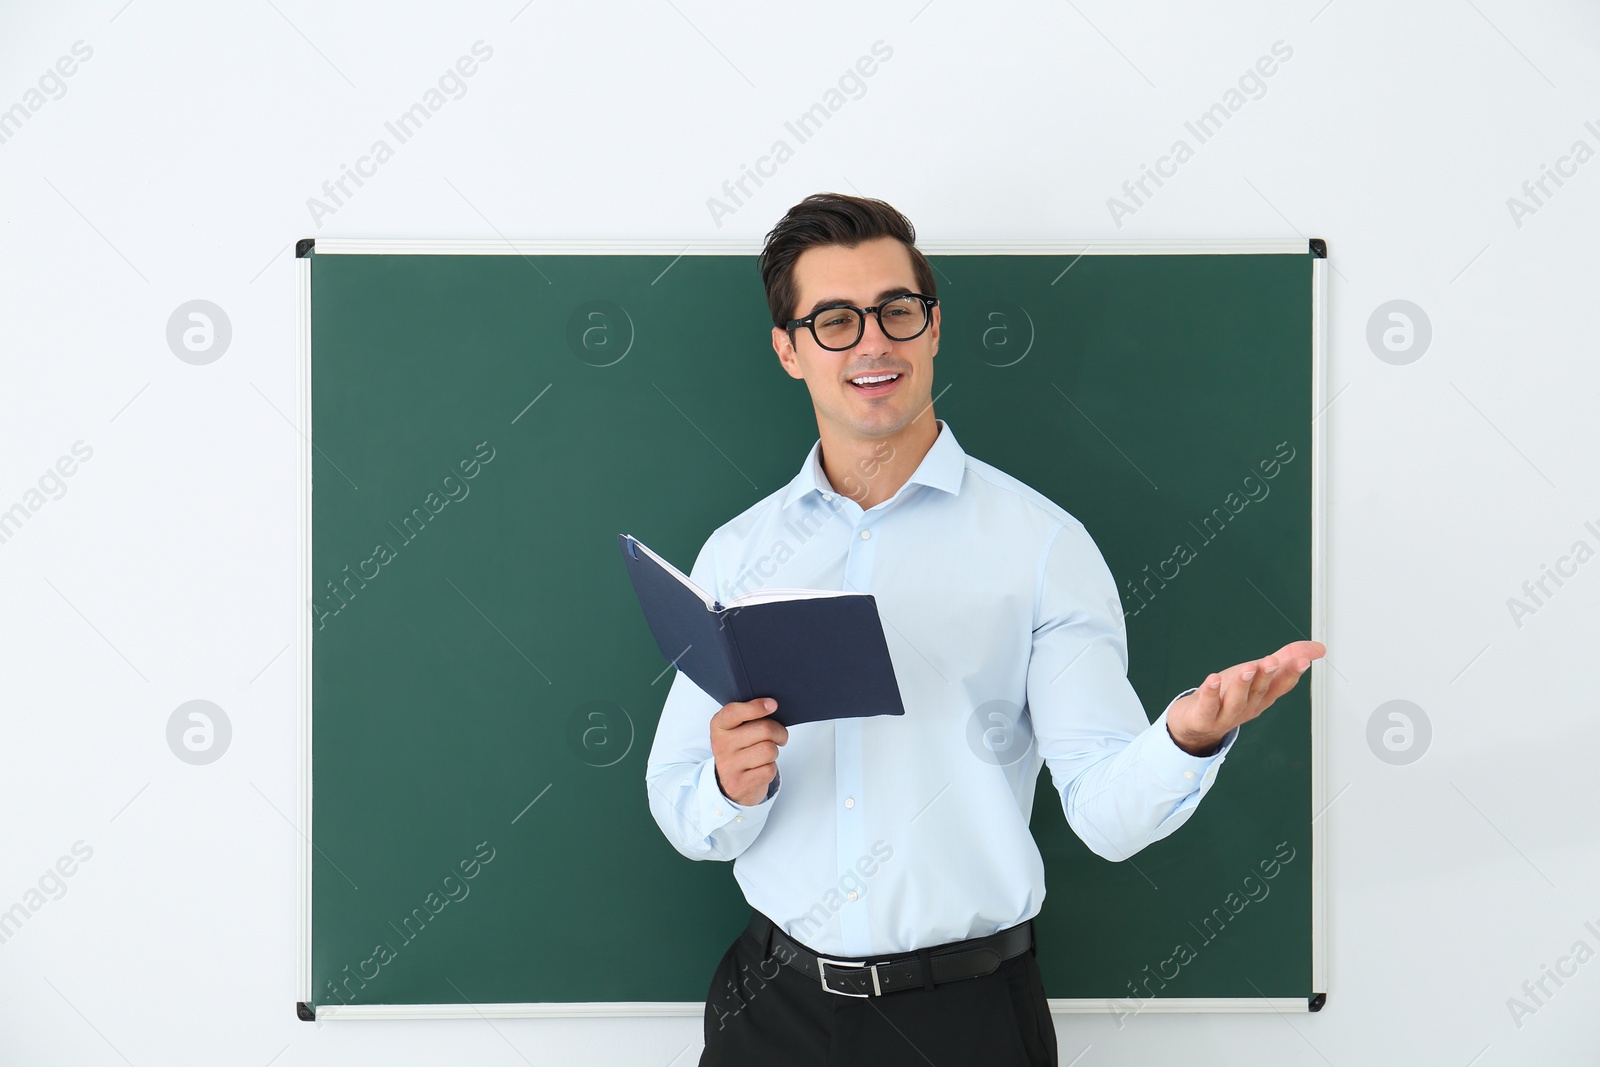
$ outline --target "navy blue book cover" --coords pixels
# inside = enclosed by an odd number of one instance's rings
[[[622,534],[618,543],[646,620],[664,657],[722,705],[771,696],[779,705],[771,717],[788,727],[807,722],[885,714],[902,715],[905,711],[873,595],[853,593],[722,606],[672,568],[631,535]]]

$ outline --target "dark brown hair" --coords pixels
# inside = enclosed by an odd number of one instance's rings
[[[819,193],[810,195],[790,209],[767,235],[760,256],[760,268],[773,325],[782,328],[793,316],[797,294],[793,270],[801,254],[812,247],[836,245],[853,248],[866,241],[888,237],[899,239],[909,252],[913,268],[916,291],[929,296],[936,296],[934,272],[925,256],[915,246],[915,230],[909,219],[883,200],[832,193]]]

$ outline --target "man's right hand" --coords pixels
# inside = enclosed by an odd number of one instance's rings
[[[759,698],[751,701],[731,703],[720,708],[710,720],[710,738],[718,784],[724,796],[741,805],[754,806],[765,799],[768,787],[777,774],[776,761],[779,749],[788,739],[788,728],[767,716],[778,707],[773,698]]]

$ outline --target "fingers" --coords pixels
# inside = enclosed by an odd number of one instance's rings
[[[747,793],[736,799],[747,806],[753,806],[765,798],[768,787],[778,773],[775,762],[738,773],[738,779]]]
[[[776,762],[780,746],[776,742],[763,740],[733,752],[728,759],[728,764],[735,772],[752,770]]]
[[[776,701],[771,698],[759,698],[745,702],[736,702],[725,705],[714,714],[711,721],[713,727],[725,730],[731,730],[743,723],[767,716],[777,708]]]
[[[1284,665],[1275,673],[1271,684],[1264,697],[1264,706],[1269,706],[1278,698],[1282,696],[1294,687],[1309,668],[1311,660],[1303,656],[1297,659],[1285,657],[1281,651],[1276,658]],[[1311,644],[1304,642],[1300,644]]]
[[[709,734],[719,785],[724,795],[738,803],[751,806],[761,803],[777,773],[776,761],[780,747],[788,741],[788,728],[769,716],[778,706],[773,698],[758,698],[751,701],[729,703],[717,711],[710,720]]]
[[[1226,723],[1230,725],[1238,721],[1248,703],[1248,696],[1252,681],[1259,676],[1258,664],[1248,663],[1236,667],[1237,674],[1231,679],[1227,680],[1221,691],[1221,704],[1217,718],[1218,723]]]
[[[1254,662],[1239,665],[1237,676],[1227,690],[1223,713],[1232,723],[1245,721],[1258,715],[1297,684],[1312,660],[1322,655],[1322,646],[1316,642],[1298,642],[1287,646],[1277,654]],[[1309,658],[1302,654],[1296,658],[1296,654],[1310,645]]]
[[[737,770],[719,765],[717,769],[718,784],[724,795],[738,803],[747,806],[755,806],[765,799],[769,786],[777,775],[776,763],[769,763],[754,768]]]
[[[1281,669],[1280,662],[1277,657],[1268,657],[1258,662],[1255,675],[1251,680],[1248,696],[1248,706],[1252,708],[1258,707],[1270,688],[1276,675]]]
[[[1322,642],[1306,640],[1293,642],[1280,649],[1274,656],[1280,662],[1297,667],[1302,660],[1309,663],[1326,655],[1327,648]]]
[[[773,719],[763,716],[739,724],[729,729],[720,731],[724,744],[733,749],[741,748],[765,741],[770,741],[780,746],[788,742],[788,729],[782,724]],[[713,729],[713,738],[714,744],[719,731]]]
[[[1222,689],[1221,708],[1217,720],[1219,724],[1226,723],[1229,728],[1252,717],[1267,692],[1278,669],[1275,656],[1238,665],[1227,673],[1235,674]]]
[[[788,730],[784,725],[769,717],[766,705],[776,706],[776,702],[769,698],[763,698],[753,701],[727,704],[712,717],[710,730],[712,750],[720,759],[760,743],[771,742],[774,747],[788,743]]]
[[[1273,655],[1234,666],[1218,675],[1210,675],[1197,693],[1197,710],[1216,726],[1229,729],[1258,715],[1296,684],[1312,662],[1326,655],[1326,646],[1316,641],[1297,641],[1286,645]]]

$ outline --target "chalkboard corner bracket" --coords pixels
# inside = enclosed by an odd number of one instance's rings
[[[296,1007],[296,1012],[297,1018],[301,1021],[312,1022],[316,1021],[316,1013],[314,1005],[305,1002],[297,1002]]]
[[[296,242],[295,251],[296,258],[305,258],[311,255],[314,249],[315,239],[311,238],[300,239]]]
[[[1326,993],[1316,993],[1311,996],[1308,1001],[1308,1010],[1311,1012],[1318,1012],[1322,1010],[1326,1002]]]

